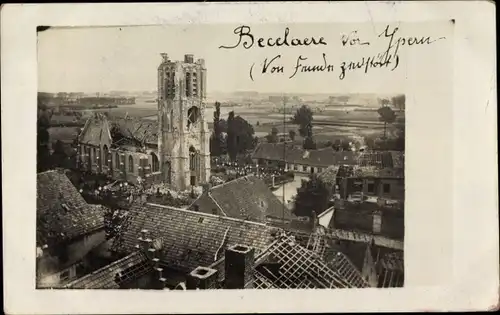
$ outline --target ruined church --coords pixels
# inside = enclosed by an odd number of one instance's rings
[[[134,183],[165,183],[177,190],[185,190],[208,182],[210,175],[209,132],[205,113],[206,105],[206,69],[203,59],[194,60],[193,55],[185,55],[183,61],[171,61],[166,54],[161,54],[163,60],[158,68],[158,112],[156,121],[128,117],[122,118],[113,118],[97,114],[87,121],[78,138],[79,146],[79,164],[82,169],[96,173],[107,174],[114,178]]]

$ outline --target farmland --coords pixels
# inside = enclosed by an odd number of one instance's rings
[[[383,133],[383,124],[379,120],[379,116],[375,108],[370,108],[359,106],[343,106],[317,107],[313,105],[312,108],[314,112],[314,121],[313,132],[317,141],[332,141],[359,136],[377,135]],[[256,136],[263,137],[269,133],[272,128],[276,128],[281,132],[287,133],[291,130],[297,131],[298,126],[291,124],[290,121],[292,114],[284,114],[279,112],[282,107],[256,102],[253,104],[249,104],[238,106],[221,106],[221,119],[227,119],[229,111],[234,111],[236,115],[240,116],[249,122],[254,128]],[[137,99],[136,104],[124,105],[120,105],[114,108],[109,108],[93,110],[83,110],[86,112],[96,112],[107,113],[112,117],[120,117],[129,116],[153,120],[157,120],[157,104],[151,100]],[[215,109],[214,103],[207,103],[206,114],[210,130],[212,127],[213,114]],[[404,123],[404,112],[397,112],[397,122]],[[395,127],[388,125],[388,134],[390,135]],[[297,135],[297,142],[302,139]]]

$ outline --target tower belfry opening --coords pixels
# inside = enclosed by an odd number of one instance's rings
[[[206,101],[206,70],[203,58],[196,61],[193,54],[185,54],[183,61],[171,61],[167,53],[161,53],[162,61],[158,69],[158,116],[160,136],[158,140],[159,164],[165,167],[169,166],[169,170],[162,170],[163,180],[177,190],[185,190],[191,186],[198,185],[208,182],[210,175],[210,169],[209,132],[205,115]]]

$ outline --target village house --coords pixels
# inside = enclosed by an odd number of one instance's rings
[[[341,199],[358,198],[362,196],[378,197],[387,199],[404,200],[404,194],[405,190],[404,183],[404,153],[396,151],[388,151],[384,152],[373,152],[361,154],[357,165],[341,165],[336,174],[336,184],[338,188]]]
[[[213,187],[206,190],[190,207],[191,210],[197,211],[235,218],[264,223],[289,224],[295,217],[291,212],[272,192],[263,180],[253,175],[248,175]]]
[[[332,147],[315,150],[306,150],[293,144],[277,143],[261,143],[256,148],[252,154],[252,159],[255,164],[270,167],[275,167],[303,174],[310,174],[321,173],[327,168],[333,165],[356,165],[358,153],[350,151],[346,151],[336,152]]]
[[[336,252],[330,261],[326,261],[315,253],[299,244],[292,235],[279,228],[269,226],[265,224],[199,212],[151,204],[137,204],[128,211],[122,224],[123,228],[113,247],[117,253],[121,253],[124,257],[95,272],[69,283],[66,287],[87,289],[96,288],[193,289],[202,289],[285,288],[361,288],[370,286],[358,270],[342,252]]]
[[[99,205],[88,205],[65,174],[61,171],[52,170],[37,174],[37,236],[36,240],[37,248],[37,288],[58,287],[80,276],[92,268],[89,261],[85,259],[90,252],[97,249],[105,243],[104,214],[104,208]]]

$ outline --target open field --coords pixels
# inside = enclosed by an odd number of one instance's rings
[[[316,141],[334,141],[337,139],[343,139],[347,137],[382,134],[383,130],[383,124],[379,120],[379,116],[375,108],[369,108],[363,109],[339,106],[334,108],[328,107],[314,114],[314,133]],[[230,111],[233,111],[253,125],[256,136],[263,137],[269,133],[273,127],[278,128],[279,132],[287,132],[294,129],[297,133],[298,126],[290,123],[291,114],[282,115],[284,114],[277,112],[277,107],[264,106],[259,103],[254,106],[249,105],[241,106],[221,106],[221,118],[226,120]],[[115,117],[124,117],[125,115],[153,120],[157,120],[157,104],[155,103],[138,100],[136,104],[126,105],[122,105],[115,108],[96,110],[100,112],[106,112]],[[215,108],[211,103],[207,105],[206,113],[209,123],[209,128],[212,128],[212,121]],[[397,112],[398,122],[404,122],[404,112]],[[389,134],[393,131],[393,127],[388,125],[388,130]],[[286,124],[283,124],[284,115],[286,119]],[[302,140],[298,135],[296,140]]]

